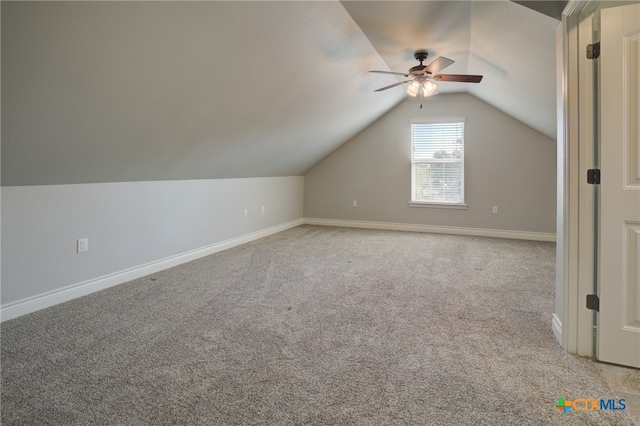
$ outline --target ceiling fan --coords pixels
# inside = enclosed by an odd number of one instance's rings
[[[415,97],[419,92],[421,96],[430,96],[436,93],[437,85],[432,81],[478,83],[483,79],[483,75],[451,74],[437,74],[442,70],[456,62],[445,57],[439,57],[428,65],[422,65],[428,55],[427,50],[419,50],[414,53],[414,58],[420,62],[420,64],[409,69],[407,73],[373,70],[368,72],[398,75],[411,78],[411,79],[403,81],[374,90],[377,92],[382,91],[404,84],[408,83],[407,92],[410,96]]]

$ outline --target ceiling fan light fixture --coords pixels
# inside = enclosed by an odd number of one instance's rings
[[[420,83],[417,81],[415,80],[411,82],[407,88],[407,92],[410,96],[415,97],[416,97],[420,88]]]
[[[436,91],[438,86],[429,80],[426,80],[422,86],[423,94],[425,97],[433,95]]]

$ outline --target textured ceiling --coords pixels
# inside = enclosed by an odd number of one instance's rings
[[[508,1],[490,2],[335,2],[10,2],[2,1],[2,186],[127,181],[300,175],[407,97],[402,87],[375,94],[372,90],[395,81],[393,76],[366,73],[372,69],[403,71],[414,65],[413,50],[427,47],[433,59],[441,54],[457,61],[446,72],[485,74],[482,84],[472,86],[456,83],[441,84],[440,93],[468,91],[549,136],[555,136],[555,20]]]

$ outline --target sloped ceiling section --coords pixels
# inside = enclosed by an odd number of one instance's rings
[[[556,140],[557,126],[556,101],[556,28],[561,22],[512,2],[490,2],[471,2],[472,14],[469,68],[480,71],[485,76],[481,84],[469,86],[470,93],[544,134],[552,140]]]
[[[555,140],[556,136],[556,99],[555,36],[559,21],[518,4],[505,0],[501,1],[427,1],[413,2],[343,1],[345,7],[392,70],[405,71],[417,64],[413,57],[413,51],[426,48],[430,54],[427,63],[441,55],[457,61],[442,73],[480,74],[485,76],[480,84],[438,83],[438,93],[468,92]],[[380,96],[395,96],[394,91],[404,91],[398,88],[382,92]],[[398,80],[393,76],[387,76],[385,83],[390,84]]]
[[[372,91],[381,84],[384,76],[369,77],[367,69],[389,69],[340,2],[2,2],[2,186],[130,181],[300,175],[405,98],[402,90],[382,97]]]
[[[412,52],[426,47],[431,60],[443,55],[456,61],[446,72],[485,75],[481,84],[439,83],[439,93],[469,92],[551,138],[555,138],[555,29],[559,21],[507,0],[497,1],[403,1],[119,2],[1,2],[2,105],[2,186],[301,175],[407,97],[403,86],[374,94],[374,89],[399,81],[394,76],[366,73],[372,69],[405,71],[416,63]]]

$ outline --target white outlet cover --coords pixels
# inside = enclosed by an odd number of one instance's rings
[[[89,247],[88,246],[88,238],[77,239],[77,252],[79,253],[88,251]]]

